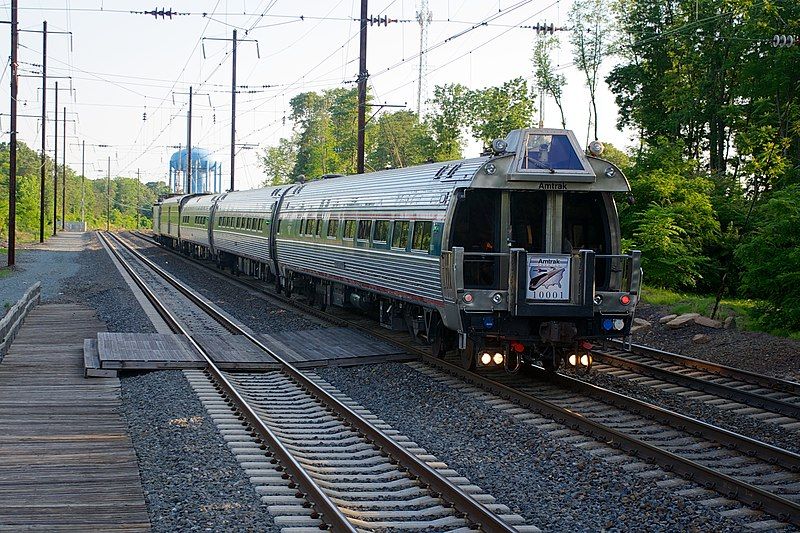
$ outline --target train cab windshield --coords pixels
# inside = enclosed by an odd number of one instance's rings
[[[526,140],[524,158],[522,162],[522,170],[535,171],[543,171],[568,170],[583,171],[584,167],[575,149],[566,134],[550,134],[530,133]]]

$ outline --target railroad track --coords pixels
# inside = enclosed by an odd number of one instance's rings
[[[788,430],[800,430],[800,384],[744,371],[729,367],[642,346],[634,345],[630,351],[622,349],[620,344],[620,349],[598,349],[593,351],[595,362],[593,371],[611,374],[618,378],[634,380],[643,385],[660,389],[669,388],[671,392],[713,404],[716,408],[742,414],[769,423],[778,425]],[[650,379],[642,380],[642,375]]]
[[[537,531],[492,498],[402,436],[392,437],[390,427],[347,399],[313,374],[301,372],[221,311],[113,234],[101,234],[101,238],[173,331],[185,336],[192,348],[207,362],[205,371],[186,371],[189,379],[249,475],[259,484],[258,490],[279,524],[291,527],[314,527],[339,531],[361,531],[407,529],[466,531],[474,528],[492,532]],[[233,374],[222,372],[200,345],[193,340],[191,331],[161,300],[166,283],[231,334],[242,335],[281,364],[281,370],[256,374]],[[162,279],[157,285],[152,275]],[[182,318],[190,312],[182,309]]]
[[[800,457],[796,454],[626,396],[563,375],[553,376],[539,372],[537,381],[497,373],[482,375],[468,372],[449,362],[431,357],[427,350],[405,343],[404,347],[419,356],[427,366],[493,393],[497,397],[513,401],[514,406],[523,406],[566,426],[619,448],[647,463],[656,463],[664,469],[701,484],[733,500],[737,500],[756,510],[764,511],[781,520],[800,526]],[[362,329],[393,342],[398,340],[355,321],[349,322],[293,300],[270,293],[269,298],[275,298],[316,316]],[[263,286],[235,280],[243,285],[263,291]],[[194,262],[209,268],[199,261]]]

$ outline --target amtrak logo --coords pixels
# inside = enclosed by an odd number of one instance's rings
[[[570,255],[550,255],[528,254],[528,279],[526,295],[527,300],[561,301],[570,300]]]
[[[530,269],[530,275],[529,290],[534,291],[540,288],[545,289],[556,287],[561,288],[561,284],[566,270],[565,268],[559,268],[555,269],[549,268],[536,267]]]

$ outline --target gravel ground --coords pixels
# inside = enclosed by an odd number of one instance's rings
[[[146,245],[139,239],[132,237],[128,240],[137,246],[141,253],[195,289],[199,289],[200,293],[256,332],[268,333],[273,332],[314,329],[323,327],[317,320],[305,317],[290,309],[285,309],[261,298],[246,290],[212,276],[201,267],[159,248],[155,244]]]
[[[81,302],[95,309],[100,319],[105,323],[110,332],[127,332],[150,333],[155,330],[136,299],[96,236],[92,235],[85,251],[75,258],[76,274],[64,280],[59,301]]]
[[[42,282],[42,302],[58,301],[62,295],[62,282],[77,273],[79,268],[77,261],[81,254],[76,251],[52,251],[39,249],[18,250],[16,256],[16,266],[11,273],[0,279],[0,306],[10,306],[18,301],[29,287],[38,281]],[[6,265],[6,257],[3,253],[0,264]]]
[[[128,377],[122,380],[123,408],[129,432],[134,442],[153,531],[158,532],[189,531],[279,531],[241,468],[183,375],[181,371],[160,371]]]
[[[568,373],[572,376],[582,380],[632,397],[706,422],[800,454],[800,443],[797,431],[790,431],[779,426],[718,408],[702,401],[691,399],[650,387],[625,379],[602,373]]]
[[[640,304],[637,308],[637,317],[644,318],[653,324],[652,329],[634,334],[634,342],[641,344],[759,373],[800,382],[800,341],[770,335],[765,333],[741,331],[734,329],[716,329],[695,325],[675,330],[670,329],[658,323],[658,319],[671,313],[667,307]],[[692,344],[692,337],[700,333],[710,336],[710,342],[703,344]]]
[[[549,435],[475,400],[465,399],[463,395],[402,364],[392,363],[348,368],[327,368],[317,371],[322,377],[404,433],[527,519],[532,524],[549,531],[626,531],[646,529],[650,531],[740,531],[742,526],[688,499],[671,494],[649,481],[630,475],[619,467],[598,461],[582,450],[556,442]]]

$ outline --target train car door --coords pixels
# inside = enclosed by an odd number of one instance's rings
[[[499,288],[503,282],[502,276],[504,263],[499,255],[502,251],[504,234],[501,230],[502,208],[503,202],[502,191],[491,189],[465,189],[460,195],[453,219],[450,247],[464,247],[464,288],[489,289]]]

